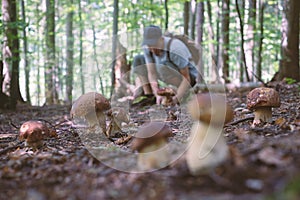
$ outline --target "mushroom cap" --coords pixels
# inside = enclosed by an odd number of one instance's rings
[[[173,89],[171,88],[159,88],[157,91],[157,95],[162,96],[175,96],[175,93]]]
[[[275,90],[271,88],[261,87],[262,88],[258,88],[251,90],[247,96],[247,108],[251,110],[253,110],[260,107],[279,107],[280,105],[280,100],[279,93]]]
[[[109,109],[110,109],[110,103],[108,99],[107,99],[101,94],[94,92],[90,92],[80,96],[73,104],[70,113],[71,117],[80,116],[84,116],[92,112],[103,112]]]
[[[231,107],[227,104],[225,96],[214,94],[207,93],[203,94],[197,94],[188,104],[188,110],[190,113],[193,119],[201,121],[210,124],[208,123],[216,124],[220,124],[226,123],[232,120],[234,115]]]
[[[31,142],[37,142],[51,135],[51,131],[49,129],[45,124],[40,121],[27,121],[21,125],[19,133],[19,139],[21,140],[25,140],[30,143]]]
[[[169,137],[173,135],[172,132],[171,128],[163,122],[153,121],[154,122],[149,122],[142,125],[137,132],[134,137],[135,137],[131,144],[131,149],[134,150],[140,151],[141,150],[145,147],[154,143],[159,140],[163,139],[167,139]]]

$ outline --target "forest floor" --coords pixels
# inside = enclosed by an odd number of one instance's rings
[[[129,151],[130,142],[117,144],[108,140],[106,145],[94,144],[103,153],[104,157],[100,159],[88,149],[91,145],[80,137],[76,129],[71,127],[69,112],[70,107],[64,106],[55,106],[33,107],[22,105],[18,107],[16,111],[2,111],[0,115],[0,199],[31,199],[35,200],[58,199],[187,199],[215,199],[219,200],[232,199],[299,199],[300,193],[300,84],[287,84],[280,82],[272,85],[281,94],[281,107],[274,109],[273,123],[262,126],[251,128],[252,120],[241,120],[253,115],[246,110],[246,96],[249,91],[236,91],[228,93],[228,101],[235,110],[234,123],[225,124],[224,132],[231,154],[230,159],[215,170],[215,176],[209,175],[193,176],[189,174],[184,162],[151,172],[145,173],[134,173],[136,166],[135,160],[126,156],[117,156],[114,152]],[[170,141],[178,155],[185,146],[187,141],[192,122],[184,106],[171,108],[154,108],[148,105],[143,108],[130,108],[130,125],[124,126],[124,130],[129,136],[137,130],[138,126],[151,117],[155,117],[155,113],[160,109],[167,111],[166,121],[171,126],[175,136]],[[57,137],[46,139],[43,147],[36,151],[24,146],[23,142],[18,141],[18,128],[24,122],[29,120],[44,120],[55,126]]]

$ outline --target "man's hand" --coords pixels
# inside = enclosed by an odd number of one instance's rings
[[[157,95],[156,96],[156,103],[157,105],[161,105],[164,97]]]
[[[177,96],[175,95],[176,96],[172,97],[172,104],[175,105],[179,103],[179,100]]]

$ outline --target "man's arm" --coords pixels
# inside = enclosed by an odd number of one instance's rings
[[[191,79],[189,73],[189,69],[187,65],[186,67],[179,70],[181,75],[182,75],[182,80],[179,86],[178,87],[177,93],[175,97],[173,99],[174,102],[181,100],[181,99],[189,88],[190,86],[190,81]]]
[[[153,94],[156,96],[158,88],[157,74],[156,70],[155,65],[154,63],[147,63],[147,67],[148,77],[149,83],[150,83]]]

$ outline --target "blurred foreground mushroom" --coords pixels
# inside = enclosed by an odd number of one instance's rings
[[[169,88],[161,88],[157,90],[157,95],[161,96],[163,97],[162,104],[162,105],[169,106],[173,104],[173,102],[172,97],[175,96],[175,91],[174,93],[173,89]]]
[[[141,170],[149,170],[162,168],[167,166],[170,160],[169,153],[167,149],[167,138],[172,136],[172,131],[164,122],[160,122],[156,121],[157,122],[151,122],[143,124],[135,135],[135,137],[131,145],[132,150],[136,150],[139,152],[138,157],[138,165]]]
[[[265,122],[269,123],[272,122],[272,107],[279,107],[280,105],[280,100],[279,93],[275,90],[271,88],[267,88],[263,87],[261,88],[257,88],[251,91],[250,92],[247,96],[247,105],[248,109],[253,110],[255,115],[254,120],[252,126],[254,126],[261,123],[261,122]]]
[[[195,121],[191,129],[191,134],[188,148],[186,156],[187,164],[190,171],[192,175],[204,174],[209,172],[221,163],[227,159],[228,155],[228,147],[226,143],[225,139],[223,135],[223,128],[224,124],[230,121],[233,117],[233,113],[231,108],[226,102],[225,96],[218,95],[212,94],[198,94],[189,102],[188,106],[188,110]]]
[[[110,108],[110,103],[108,99],[107,99],[102,95],[98,93],[94,92],[91,92],[84,94],[77,99],[72,106],[70,114],[72,119],[74,120],[75,124],[79,124],[84,125],[87,121],[88,125],[88,128],[93,128],[99,124],[104,134],[107,136],[106,129],[106,120],[105,111],[109,110]]]
[[[121,127],[122,127],[122,123],[129,123],[129,117],[125,109],[118,107],[113,107],[108,113],[109,118],[110,116],[110,122],[108,126],[107,134],[109,137],[114,135],[120,132],[122,132]]]
[[[34,148],[34,149],[39,148],[42,146],[43,146],[43,139],[50,137],[56,136],[56,132],[55,131],[48,128],[45,124],[40,121],[27,121],[21,125],[19,133],[19,140],[23,141],[24,139],[25,141],[25,146],[28,146]]]

